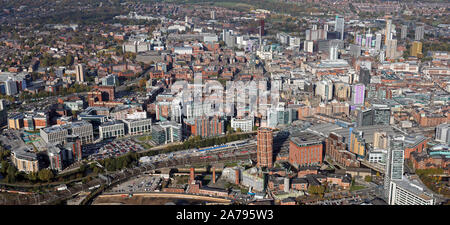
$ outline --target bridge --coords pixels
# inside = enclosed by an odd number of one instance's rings
[[[379,172],[383,174],[385,174],[385,168],[382,166],[381,166],[371,163],[370,164],[367,160],[363,159],[357,159],[360,161],[361,165],[363,165],[375,171]]]

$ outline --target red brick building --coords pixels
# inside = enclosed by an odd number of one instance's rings
[[[325,154],[331,158],[332,160],[341,165],[347,167],[360,167],[360,162],[356,159],[356,155],[346,150],[346,143],[343,142],[343,138],[335,133],[331,132],[328,137],[325,141]]]
[[[323,163],[323,141],[321,137],[315,134],[307,132],[303,132],[299,136],[290,138],[289,149],[289,162],[293,165],[305,166],[312,165],[317,165]]]
[[[273,131],[269,128],[259,128],[257,132],[257,166],[260,167],[266,167],[271,168],[273,165]]]

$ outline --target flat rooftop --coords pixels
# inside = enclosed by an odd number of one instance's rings
[[[314,145],[317,144],[322,143],[323,139],[324,138],[316,134],[309,132],[302,132],[300,133],[299,133],[295,136],[290,138],[291,141],[297,145],[300,146]]]

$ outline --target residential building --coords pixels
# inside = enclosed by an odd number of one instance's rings
[[[16,149],[12,150],[11,155],[11,160],[14,165],[18,170],[19,171],[23,171],[27,173],[34,172],[38,172],[39,170],[39,164],[38,159],[36,153],[35,153],[28,149],[24,148],[19,148],[21,149]]]
[[[259,128],[257,132],[257,166],[261,168],[262,167],[266,167],[271,168],[273,165],[273,131],[269,128]]]

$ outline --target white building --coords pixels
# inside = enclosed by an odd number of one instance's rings
[[[7,78],[9,79],[5,81],[5,91],[6,95],[10,95],[8,96],[14,95],[18,93],[17,86],[16,82],[14,81],[10,78]]]
[[[388,201],[389,205],[435,205],[435,200],[433,194],[426,190],[426,188],[416,180],[411,180],[405,177],[404,179],[397,181],[391,181],[389,189],[389,197]]]
[[[192,54],[193,52],[193,51],[192,47],[174,47],[174,53],[177,54],[181,55]]]
[[[240,119],[232,118],[231,121],[231,127],[235,130],[237,130],[239,127],[243,132],[247,132],[252,131],[253,127],[253,118],[247,119]]]
[[[369,163],[374,163],[385,164],[386,162],[386,158],[387,150],[381,149],[378,149],[370,151],[368,155],[368,159]]]
[[[75,66],[76,72],[76,82],[80,82],[81,83],[85,81],[85,66],[82,64],[78,64]]]
[[[126,124],[127,133],[130,135],[142,134],[143,133],[150,132],[151,130],[151,126],[152,122],[150,118],[148,119],[144,119],[130,120],[126,119],[122,121]]]
[[[450,124],[445,123],[437,126],[436,129],[435,140],[439,142],[444,143],[450,144]]]
[[[317,81],[316,86],[315,95],[320,96],[323,102],[324,101],[328,101],[333,99],[333,82],[329,80],[323,80],[318,82]]]
[[[304,51],[306,52],[313,53],[314,49],[314,42],[312,41],[305,41],[304,44]]]
[[[125,135],[125,126],[123,122],[117,121],[111,121],[101,124],[99,127],[99,135],[100,139],[104,139],[112,137],[120,137]]]

